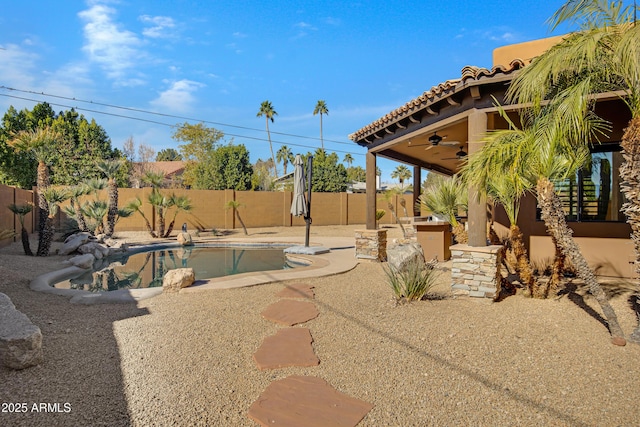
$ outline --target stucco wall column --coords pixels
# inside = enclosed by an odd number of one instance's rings
[[[468,197],[468,245],[478,247],[487,246],[487,225],[486,202],[486,197],[483,196],[479,197],[476,188],[470,187]],[[470,155],[478,151],[482,148],[483,144],[481,140],[487,129],[487,114],[476,110],[471,113],[468,119],[468,147]]]
[[[421,167],[417,166],[414,166],[413,171],[413,204],[412,209],[414,216],[420,216],[420,209],[418,205],[419,198],[421,194]]]
[[[375,216],[376,212],[376,192],[377,188],[376,183],[376,154],[367,150],[366,157],[366,229],[371,230],[376,229],[376,220]]]

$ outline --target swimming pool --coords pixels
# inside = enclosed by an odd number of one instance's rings
[[[121,289],[134,289],[160,287],[164,276],[169,270],[179,268],[193,268],[197,280],[215,278],[251,272],[288,269],[308,265],[288,258],[283,251],[284,247],[248,247],[174,246],[138,252],[128,253],[96,262],[93,269],[73,278],[53,284],[54,288],[81,290],[93,292],[115,291]]]

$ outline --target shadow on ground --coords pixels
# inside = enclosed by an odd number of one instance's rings
[[[116,311],[111,304],[88,306],[70,305],[68,298],[31,291],[26,280],[9,282],[0,278],[0,292],[7,294],[19,310],[26,314],[42,331],[44,362],[38,366],[19,371],[0,367],[0,402],[26,403],[26,413],[0,412],[0,426],[30,426],[131,425],[121,370],[118,344],[113,333],[113,323],[125,318],[148,314],[147,309],[138,309],[135,304],[119,305]]]

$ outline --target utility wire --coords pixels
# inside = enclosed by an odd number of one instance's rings
[[[260,132],[266,132],[266,130],[242,126],[228,124],[212,121],[192,118],[140,109],[115,105],[106,103],[78,99],[74,97],[68,97],[29,90],[19,89],[1,85],[0,89],[38,95],[55,98],[68,100],[119,109],[147,114],[179,119],[216,125]],[[270,131],[271,134],[321,141],[320,138],[298,135],[274,131]],[[323,141],[347,145],[352,145],[353,143],[346,142],[328,139],[323,139]]]
[[[168,127],[176,127],[174,125],[148,119],[101,111],[80,107],[75,107],[63,104],[50,102],[50,105],[71,109],[105,115],[155,124]],[[268,139],[235,134],[224,132],[225,136],[230,136],[236,138],[240,138],[264,142],[268,142]],[[318,147],[301,144],[271,140],[272,143],[291,146],[315,149],[320,148]],[[34,99],[12,95],[0,93],[0,96],[16,99],[39,103],[43,101]],[[346,153],[354,155],[365,155],[364,153],[360,153],[341,150],[332,150],[333,152]],[[294,136],[296,135],[280,134],[283,135]],[[177,116],[169,116],[173,118]]]

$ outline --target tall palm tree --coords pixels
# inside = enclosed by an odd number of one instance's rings
[[[622,1],[590,0],[569,0],[562,5],[550,20],[552,30],[564,23],[578,24],[578,30],[535,60],[514,79],[507,94],[507,101],[514,102],[532,103],[534,108],[539,111],[544,100],[555,97],[561,88],[569,86],[575,88],[574,94],[575,98],[585,98],[595,93],[619,90],[624,94],[621,98],[631,113],[631,119],[622,138],[621,144],[624,161],[619,170],[622,182],[621,190],[626,200],[622,208],[632,229],[632,239],[635,246],[637,265],[640,270],[640,26],[635,24],[636,6],[623,6]],[[629,339],[640,343],[640,323]]]
[[[34,205],[30,204],[19,205],[11,204],[7,207],[16,215],[18,215],[21,226],[21,239],[24,253],[29,256],[33,256],[33,253],[30,247],[29,235],[25,227],[24,222],[25,216],[32,211]]]
[[[354,160],[353,156],[349,153],[345,154],[345,155],[343,159],[343,162],[347,163],[349,167],[351,166]]]
[[[112,237],[114,231],[117,215],[118,217],[118,188],[116,180],[116,176],[123,163],[122,159],[111,159],[109,160],[102,160],[97,163],[97,167],[106,177],[108,181],[107,183],[108,189],[108,208],[106,225],[104,230],[106,237]]]
[[[261,105],[256,117],[265,117],[266,123],[266,129],[270,146],[271,153],[271,157],[273,162],[274,172],[276,179],[278,175],[277,170],[276,159],[274,155],[273,148],[270,135],[269,125],[269,121],[274,122],[274,117],[278,114],[273,107],[270,101],[266,100],[261,103]]]
[[[37,256],[48,256],[49,254],[54,235],[54,231],[53,221],[58,211],[60,203],[68,199],[69,196],[65,190],[52,187],[48,187],[42,192],[47,205],[47,209],[48,215],[46,219],[44,228],[41,233],[43,237],[37,251]]]
[[[56,141],[62,138],[61,134],[51,128],[52,127],[48,126],[38,128],[32,131],[22,131],[12,136],[7,143],[19,152],[31,152],[38,163],[37,170],[37,178],[36,182],[38,198],[39,232],[40,230],[38,254],[41,252],[40,248],[43,244],[44,235],[42,233],[45,227],[49,213],[49,206],[42,192],[50,185],[49,172],[47,162],[50,156],[52,147],[54,147]]]
[[[313,116],[319,114],[320,116],[320,131],[321,147],[324,151],[323,134],[323,115],[328,115],[329,111],[327,107],[326,102],[323,100],[318,100],[313,112]]]
[[[404,165],[398,165],[394,170],[391,175],[392,180],[393,179],[398,179],[399,182],[402,190],[404,189],[404,181],[411,178],[412,174],[410,170]]]
[[[285,145],[283,145],[278,151],[276,155],[278,161],[282,161],[283,163],[283,168],[284,170],[283,174],[286,175],[287,173],[287,169],[288,163],[293,163],[294,159],[293,154],[290,148],[289,148]]]

